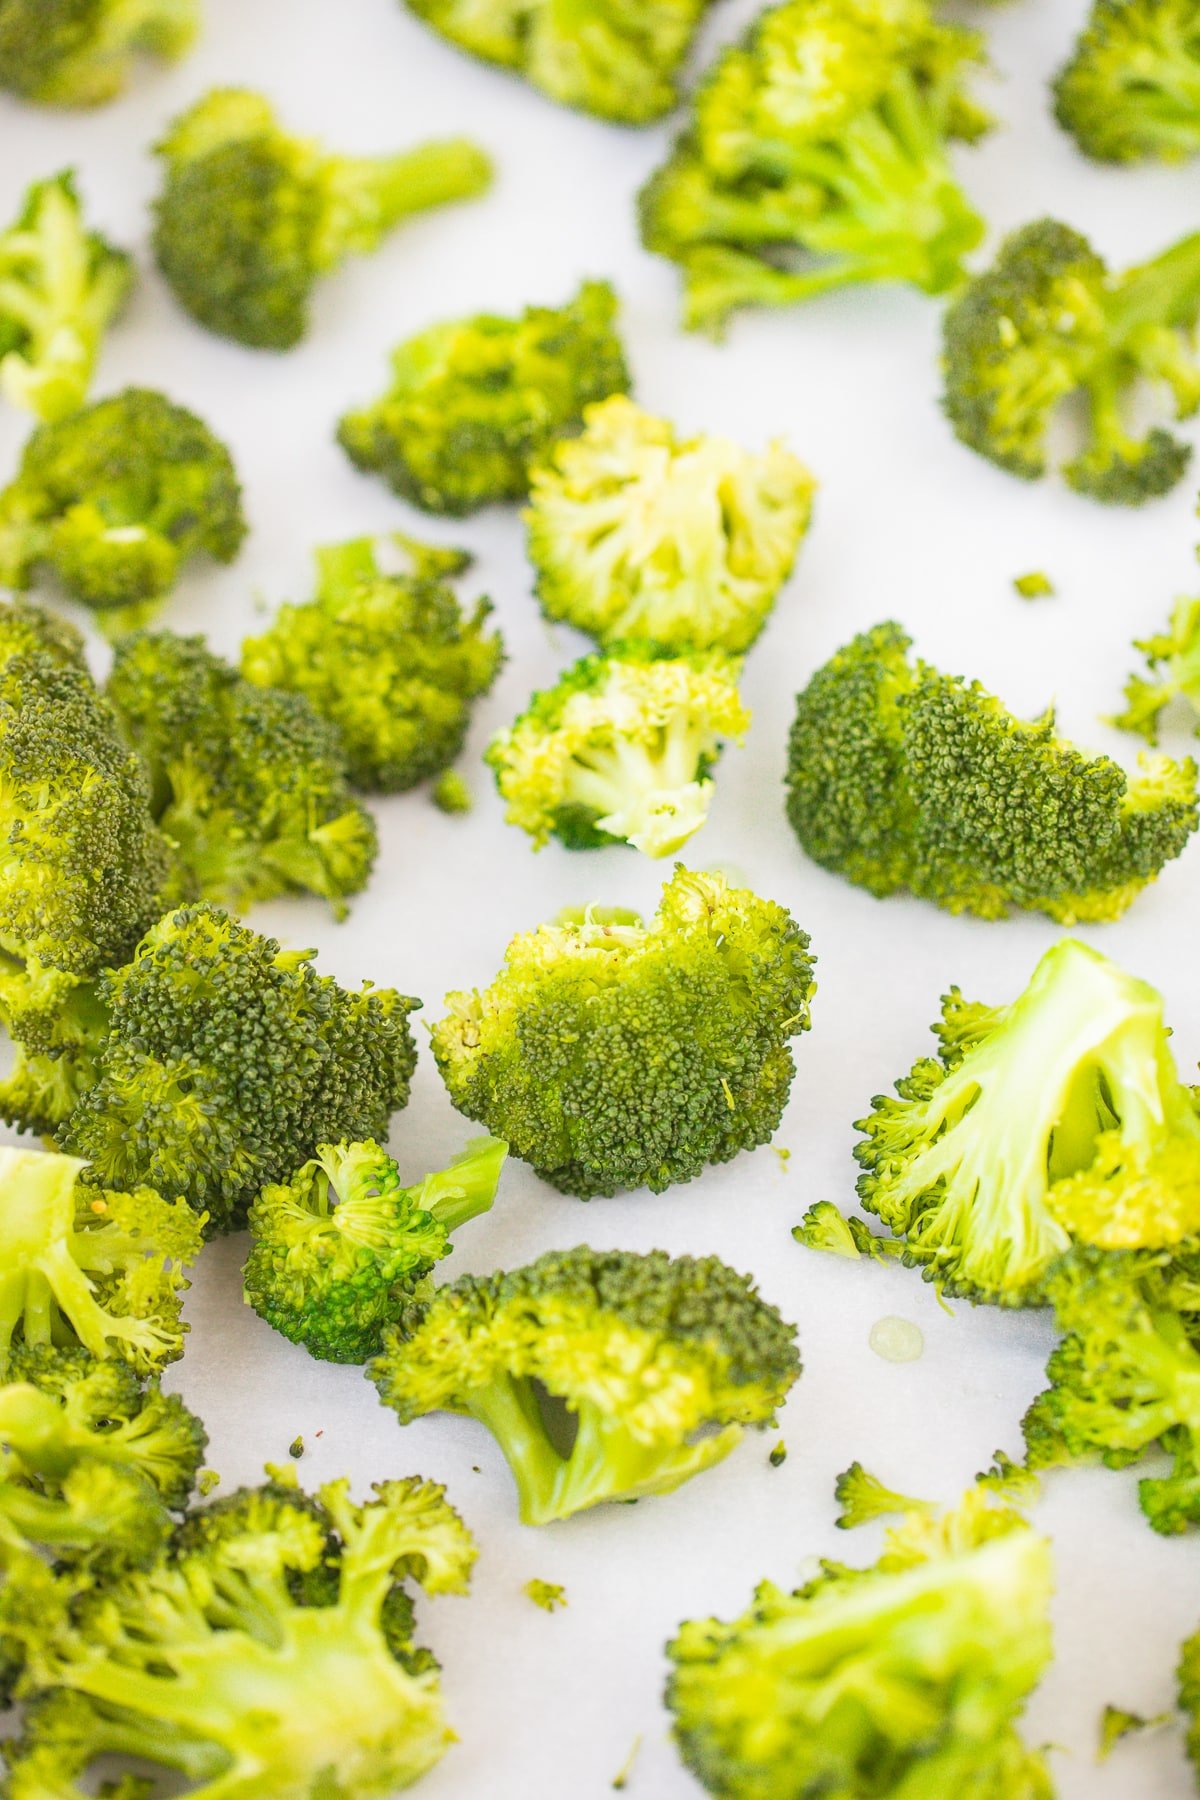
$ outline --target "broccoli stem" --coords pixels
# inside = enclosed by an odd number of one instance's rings
[[[314,264],[319,269],[331,268],[347,254],[371,252],[390,228],[408,215],[482,193],[490,183],[492,170],[489,158],[467,139],[453,139],[426,144],[413,151],[386,158],[331,157],[321,170],[327,214],[314,246]]]
[[[1194,324],[1200,308],[1200,231],[1185,237],[1154,259],[1125,272],[1115,284],[1106,311],[1110,326],[1109,342],[1116,347],[1125,344],[1144,328],[1167,326],[1186,328]]]
[[[426,1176],[417,1193],[417,1203],[451,1234],[472,1219],[488,1211],[493,1204],[500,1172],[507,1155],[507,1145],[500,1139],[482,1138],[469,1145],[446,1169]]]
[[[713,788],[712,781],[695,779],[711,744],[710,732],[680,724],[660,732],[656,743],[635,742],[617,735],[609,745],[582,747],[574,753],[566,791],[568,804],[584,806],[596,812],[598,829],[655,857],[677,851],[705,822]]]

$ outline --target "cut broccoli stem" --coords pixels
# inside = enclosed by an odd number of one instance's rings
[[[484,1137],[476,1140],[465,1148],[446,1169],[427,1175],[416,1192],[416,1205],[432,1215],[447,1233],[453,1234],[464,1224],[490,1210],[494,1201],[500,1173],[507,1156],[508,1147],[501,1139]]]
[[[1200,231],[1182,239],[1156,258],[1125,273],[1117,283],[1106,311],[1112,325],[1112,343],[1125,343],[1145,327],[1187,327],[1193,324],[1200,309]]]
[[[597,828],[653,857],[676,852],[705,823],[713,789],[712,780],[696,780],[696,773],[711,745],[711,731],[678,724],[666,729],[655,746],[618,737],[609,746],[583,747],[575,752],[567,789],[569,802],[595,811]]]
[[[325,221],[314,245],[314,262],[318,268],[331,268],[348,252],[367,253],[375,248],[383,234],[405,216],[482,193],[490,183],[492,170],[489,158],[469,140],[457,139],[425,144],[411,151],[384,158],[332,157],[323,172],[323,189],[327,206]]]

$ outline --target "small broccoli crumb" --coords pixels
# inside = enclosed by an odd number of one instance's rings
[[[1035,1471],[1011,1458],[1004,1450],[998,1449],[994,1454],[992,1467],[976,1475],[976,1484],[990,1491],[1009,1505],[1021,1507],[1031,1504],[1037,1497],[1040,1490],[1040,1480]]]
[[[1015,591],[1022,599],[1029,600],[1053,596],[1056,590],[1050,578],[1043,571],[1034,571],[1014,578],[1012,584]]]
[[[769,1465],[773,1468],[780,1468],[786,1460],[788,1454],[787,1447],[784,1441],[780,1440],[772,1448],[768,1456]]]
[[[220,1483],[221,1479],[219,1472],[211,1468],[205,1468],[199,1472],[197,1479],[197,1491],[201,1499],[207,1498]]]
[[[782,1171],[786,1172],[789,1164],[792,1152],[789,1148],[781,1146],[774,1146],[774,1152],[779,1161]]]
[[[297,1435],[295,1439],[291,1442],[288,1448],[288,1453],[291,1458],[298,1460],[304,1455],[305,1447],[302,1435]]]
[[[611,1783],[613,1791],[625,1791],[629,1785],[635,1763],[641,1748],[642,1737],[640,1733],[635,1738],[626,1761]]]
[[[924,1338],[920,1328],[908,1320],[895,1316],[887,1316],[880,1319],[872,1326],[868,1340],[870,1347],[881,1359],[896,1363],[904,1363],[919,1360],[924,1348]]]
[[[1105,1762],[1116,1746],[1126,1737],[1170,1722],[1172,1715],[1166,1712],[1149,1717],[1109,1704],[1104,1707],[1100,1718],[1096,1759],[1099,1764]]]
[[[472,810],[473,800],[470,790],[462,776],[454,770],[447,770],[437,781],[432,791],[433,801],[440,811],[449,815],[464,814]]]
[[[532,1577],[521,1590],[532,1603],[546,1612],[552,1613],[568,1604],[566,1590],[562,1585]]]

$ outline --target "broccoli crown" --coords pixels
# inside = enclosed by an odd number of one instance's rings
[[[630,376],[616,328],[617,297],[607,282],[587,281],[573,300],[561,308],[532,307],[516,318],[485,314],[434,326],[405,341],[393,352],[391,386],[377,401],[346,415],[339,424],[338,441],[358,468],[380,474],[399,495],[430,512],[463,515],[492,502],[520,499],[528,492],[532,467],[559,438],[578,429],[587,405],[629,388]]]
[[[369,254],[401,219],[412,213],[479,194],[491,181],[491,165],[482,152],[467,140],[452,140],[385,157],[350,157],[326,152],[319,144],[287,134],[264,97],[245,89],[214,89],[178,118],[155,149],[165,162],[165,182],[157,202],[153,242],[160,269],[182,306],[207,329],[252,347],[284,351],[298,343],[308,330],[310,298],[318,279],[352,253]]]
[[[410,10],[456,46],[482,59],[515,72],[556,101],[613,122],[635,125],[651,123],[670,110],[678,100],[677,78],[695,33],[712,0],[644,0],[632,9],[620,0],[584,0],[584,5],[565,8],[549,0],[405,0]]]
[[[1151,744],[1157,744],[1161,715],[1177,700],[1184,699],[1198,717],[1195,729],[1200,736],[1200,598],[1181,598],[1176,602],[1165,632],[1135,642],[1134,647],[1143,654],[1146,664],[1146,675],[1131,674],[1125,686],[1126,710],[1111,721],[1117,726],[1141,735]]]
[[[491,1429],[513,1472],[524,1523],[543,1524],[600,1503],[668,1492],[730,1453],[747,1425],[767,1425],[801,1371],[793,1327],[760,1297],[752,1283],[716,1258],[669,1257],[666,1253],[598,1252],[582,1247],[548,1253],[526,1267],[485,1277],[465,1276],[408,1305],[384,1335],[384,1348],[367,1372],[403,1424],[438,1410],[470,1415]],[[539,1388],[563,1403],[571,1416],[571,1441],[560,1446],[538,1400]]]
[[[252,1203],[247,1217],[253,1245],[244,1270],[244,1297],[260,1316],[291,1341],[304,1344],[314,1356],[336,1362],[361,1363],[379,1349],[382,1331],[451,1248],[451,1231],[491,1207],[508,1148],[499,1139],[475,1139],[443,1170],[410,1187],[403,1184],[395,1161],[373,1141],[319,1146],[317,1156],[286,1183],[267,1185]]]
[[[529,833],[537,849],[553,834],[570,849],[624,842],[654,858],[677,852],[704,824],[714,786],[711,776],[725,737],[741,742],[751,722],[737,689],[741,663],[716,650],[676,656],[651,644],[630,642],[580,660],[550,689],[536,694],[514,724],[494,737],[485,755],[507,806],[506,819]]]
[[[756,640],[791,569],[809,524],[815,483],[805,466],[777,441],[756,454],[716,434],[681,440],[670,424],[617,395],[587,409],[583,436],[559,444],[533,477],[526,529],[541,605],[549,618],[567,621],[609,648],[627,639],[650,639],[676,652],[717,649],[740,654]]]
[[[999,919],[1015,908],[1038,909],[1065,924],[1119,917],[1168,860],[1178,856],[1197,823],[1195,763],[1145,756],[1133,778],[1106,756],[1089,757],[1056,734],[1053,711],[1032,722],[1017,719],[981,687],[907,658],[910,640],[895,623],[885,623],[851,641],[816,673],[798,699],[789,747],[787,814],[803,848],[815,861],[881,897],[904,889],[953,911]]]
[[[887,1534],[884,1554],[867,1570],[825,1563],[818,1577],[790,1595],[766,1581],[741,1618],[687,1620],[666,1650],[672,1665],[666,1696],[681,1757],[708,1792],[734,1800],[794,1800],[885,1794],[935,1800],[960,1791],[991,1800],[1050,1800],[1054,1791],[1042,1759],[1024,1746],[1014,1729],[1026,1700],[1051,1658],[1050,1603],[1053,1583],[1049,1546],[1017,1512],[995,1506],[975,1490],[941,1520],[915,1513]]]
[[[0,0],[0,88],[46,104],[87,107],[110,101],[126,86],[138,54],[176,61],[188,51],[200,26],[200,0]]]
[[[131,388],[35,430],[25,447],[17,476],[0,495],[0,583],[26,590],[37,576],[53,575],[66,591],[96,611],[98,623],[113,634],[145,622],[174,584],[185,562],[202,553],[226,563],[235,558],[246,531],[238,482],[229,453],[198,417],[152,390]]]
[[[448,1014],[431,1033],[435,1056],[455,1106],[482,1123],[555,1187],[585,1199],[645,1185],[656,1192],[769,1140],[779,1122],[795,1070],[789,1039],[808,1028],[813,984],[809,940],[782,906],[730,885],[720,874],[699,874],[679,868],[665,887],[658,911],[648,926],[632,913],[592,908],[516,937],[507,950],[504,968],[488,990],[447,995]]]
[[[251,683],[297,692],[339,732],[353,785],[374,792],[402,792],[443,771],[461,750],[470,720],[471,703],[491,688],[504,657],[501,634],[485,630],[492,608],[485,599],[466,615],[442,572],[419,564],[426,547],[416,546],[416,566],[411,574],[387,574],[380,569],[373,540],[363,539],[319,551],[317,596],[308,605],[283,605],[267,632],[243,643],[242,673]]]
[[[1137,505],[1166,492],[1178,482],[1188,465],[1191,449],[1159,426],[1139,434],[1127,418],[1134,389],[1144,380],[1154,384],[1172,400],[1177,418],[1189,417],[1200,405],[1200,369],[1187,339],[1200,314],[1200,233],[1187,237],[1146,264],[1113,276],[1086,238],[1055,220],[1043,218],[1006,238],[992,268],[973,278],[947,309],[944,328],[944,407],[954,431],[964,444],[1023,480],[1044,475],[1051,424],[1069,396],[1082,396],[1086,411],[1081,447],[1062,469],[1074,490],[1108,504]]]
[[[145,766],[154,818],[175,848],[168,895],[175,900],[211,900],[239,910],[288,892],[311,892],[329,899],[339,917],[346,912],[345,898],[366,886],[378,846],[373,818],[350,792],[341,740],[335,726],[319,715],[303,694],[253,684],[207,648],[204,639],[166,632],[133,634],[119,643],[106,692],[127,740]]]
[[[1200,20],[1188,0],[1095,0],[1071,56],[1054,81],[1055,115],[1086,155],[1102,161],[1128,163],[1152,159],[1179,161],[1200,152]]]
[[[153,1565],[113,1579],[44,1617],[20,1620],[29,1643],[30,1683],[41,1689],[27,1710],[23,1735],[9,1750],[8,1793],[18,1800],[52,1792],[65,1800],[82,1800],[92,1766],[114,1755],[185,1775],[193,1800],[307,1800],[321,1792],[382,1800],[415,1781],[438,1760],[454,1737],[446,1723],[436,1662],[411,1642],[412,1614],[403,1583],[413,1580],[432,1594],[465,1592],[475,1554],[474,1542],[438,1487],[416,1478],[380,1484],[365,1505],[352,1504],[345,1481],[328,1484],[310,1499],[278,1470],[269,1483],[191,1513]],[[143,1783],[126,1776],[118,1791],[142,1793]]]
[[[117,1185],[142,1180],[163,1191],[182,1194],[216,1231],[233,1228],[263,1185],[288,1180],[321,1144],[385,1136],[391,1114],[406,1105],[416,1054],[407,1016],[421,1004],[390,989],[346,990],[311,967],[311,951],[285,951],[211,905],[196,905],[166,914],[143,939],[130,963],[104,974],[98,987],[108,1026],[98,1054],[98,1079],[79,1102],[63,1130],[64,1145],[90,1161],[89,1179]]]

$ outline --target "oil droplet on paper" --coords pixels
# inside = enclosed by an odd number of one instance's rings
[[[882,1359],[896,1363],[907,1363],[919,1359],[924,1350],[924,1337],[919,1327],[910,1321],[897,1316],[886,1316],[876,1321],[869,1334],[869,1347]]]

